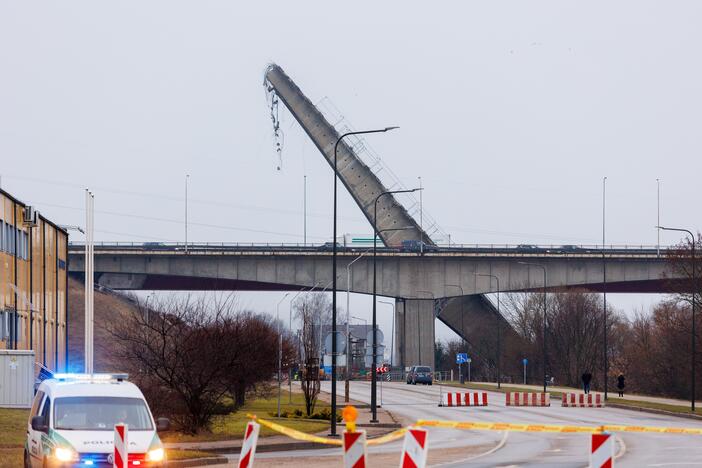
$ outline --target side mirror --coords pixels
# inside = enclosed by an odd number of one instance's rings
[[[48,426],[45,421],[44,417],[40,416],[34,416],[31,420],[31,426],[33,430],[40,432],[48,433]]]
[[[156,423],[156,428],[158,432],[167,431],[170,429],[170,420],[167,418],[162,418],[157,418]]]

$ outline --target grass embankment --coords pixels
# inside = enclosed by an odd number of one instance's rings
[[[211,432],[194,435],[190,435],[179,433],[166,433],[162,439],[166,442],[195,442],[239,439],[243,438],[244,431],[247,423],[250,419],[245,415],[249,413],[254,414],[259,417],[272,420],[294,429],[308,433],[321,432],[329,427],[328,421],[297,418],[277,418],[271,415],[277,414],[277,397],[263,399],[257,399],[248,402],[235,413],[224,416],[216,416],[213,421]],[[304,397],[301,393],[292,393],[292,404],[289,403],[289,398],[288,394],[283,394],[281,400],[281,413],[292,413],[297,409],[305,412]],[[269,428],[261,426],[260,437],[264,437],[279,434]],[[317,412],[330,407],[328,403],[318,400],[315,410]]]
[[[607,401],[608,404],[613,404],[630,407],[632,409],[645,410],[649,409],[685,415],[692,414],[702,416],[702,408],[697,407],[694,413],[691,412],[689,405],[685,404],[678,405],[628,398],[625,399],[610,395]],[[460,388],[489,391],[502,393],[511,392],[540,391],[541,390],[531,390],[520,387],[511,386],[503,384],[500,389],[493,385],[488,384],[472,383],[462,385],[458,382],[446,382],[442,385]],[[552,398],[561,399],[564,392],[561,390],[552,390],[548,390]],[[577,393],[582,390],[573,388],[567,391]]]
[[[22,466],[23,462],[23,451],[26,435],[27,425],[29,410],[21,409],[0,409],[0,467],[13,467]]]

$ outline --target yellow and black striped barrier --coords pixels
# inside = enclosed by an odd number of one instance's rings
[[[437,420],[425,420],[421,419],[416,422],[415,426],[465,430],[502,431],[548,433],[582,433],[587,434],[609,432],[651,433],[660,434],[695,435],[702,435],[702,428],[665,427],[645,426],[610,425],[588,426],[565,425],[523,424],[496,422],[459,421]],[[342,446],[342,441],[338,439],[319,436],[302,432],[265,419],[258,418],[254,415],[248,414],[250,418],[255,419],[258,423],[293,439],[335,446]],[[404,436],[408,428],[401,428],[383,436],[367,440],[367,445],[379,445],[397,440]]]
[[[260,424],[293,439],[335,446],[341,446],[343,442],[339,439],[329,438],[315,435],[302,432],[264,419],[257,418],[255,415],[247,414],[247,417],[254,419]],[[399,439],[404,436],[407,428],[401,428],[385,435],[367,440],[367,445],[379,445]]]
[[[691,435],[702,435],[702,428],[657,427],[653,426],[604,425],[592,426],[558,425],[532,424],[522,424],[494,422],[456,421],[434,420],[417,420],[416,426],[471,430],[502,431],[525,432],[558,433],[591,433],[614,432],[653,433],[668,434]]]

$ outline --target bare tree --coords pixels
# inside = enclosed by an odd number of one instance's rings
[[[307,293],[295,305],[295,316],[301,322],[300,345],[300,362],[302,363],[301,384],[305,400],[306,412],[308,416],[313,413],[320,390],[320,360],[321,350],[320,346],[322,327],[326,317],[331,316],[331,305],[327,296],[322,294]]]
[[[139,304],[137,311],[124,313],[113,322],[108,330],[117,343],[114,352],[119,355],[130,373],[140,386],[156,411],[165,412],[186,432],[195,433],[207,428],[214,414],[235,410],[237,405],[243,403],[245,394],[259,383],[270,380],[277,367],[278,334],[269,319],[245,312],[237,312],[234,295],[195,297],[189,296],[184,298],[172,297],[160,302],[151,301],[148,309]],[[226,406],[227,395],[234,395],[235,405]]]

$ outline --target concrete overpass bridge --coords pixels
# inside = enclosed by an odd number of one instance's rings
[[[434,321],[436,317],[469,341],[475,322],[485,319],[485,310],[493,307],[483,294],[495,292],[496,285],[478,274],[490,274],[499,277],[502,292],[541,291],[544,286],[542,269],[525,266],[519,262],[539,263],[546,268],[546,289],[556,291],[576,288],[597,291],[637,293],[671,292],[684,286],[680,280],[666,275],[666,248],[658,252],[654,247],[626,246],[601,248],[594,246],[455,246],[447,247],[436,246],[422,254],[386,247],[378,249],[378,294],[396,299],[396,351],[401,363],[433,365]],[[327,246],[229,244],[189,244],[187,253],[183,244],[146,243],[114,243],[95,245],[95,281],[103,286],[118,290],[193,290],[296,291],[314,288],[321,290],[331,282],[331,253]],[[338,257],[338,289],[364,294],[372,293],[372,252],[365,248],[341,248]],[[69,273],[80,278],[84,275],[84,246],[73,243],[69,248]],[[603,264],[607,272],[606,288],[603,282]]]

